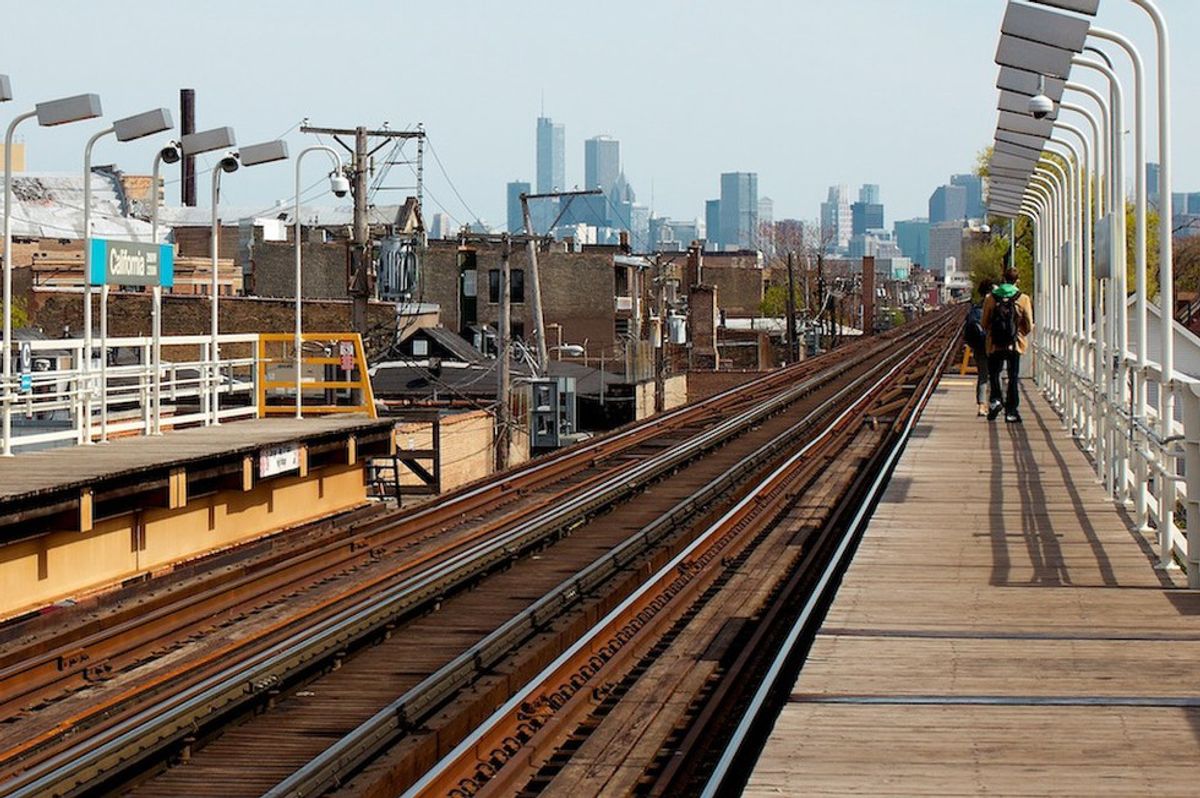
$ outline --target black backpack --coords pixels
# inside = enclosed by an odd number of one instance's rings
[[[1009,349],[1016,343],[1018,334],[1018,311],[1016,305],[1017,299],[1021,296],[1019,291],[1009,297],[998,297],[993,295],[994,303],[990,320],[990,330],[991,344],[993,348],[1002,349]]]
[[[973,305],[968,314],[964,326],[964,339],[968,346],[975,348],[982,348],[986,343],[986,334],[982,325],[982,305]]]

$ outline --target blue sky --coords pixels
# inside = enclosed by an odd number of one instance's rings
[[[310,139],[294,130],[302,118],[332,126],[423,123],[461,202],[433,158],[427,158],[428,212],[444,209],[461,221],[477,216],[502,225],[506,181],[534,178],[534,122],[544,95],[547,115],[566,125],[568,183],[583,182],[583,139],[604,132],[620,139],[625,170],[639,197],[658,213],[680,218],[703,216],[703,200],[716,195],[721,171],[758,171],[760,192],[775,199],[776,217],[814,218],[830,184],[880,183],[888,223],[923,214],[929,193],[952,173],[968,170],[993,131],[995,51],[1003,0],[805,0],[549,2],[461,2],[253,0],[176,4],[103,0],[9,1],[0,31],[0,71],[10,74],[17,100],[0,107],[0,122],[38,100],[88,91],[101,93],[107,117],[116,118],[163,104],[177,111],[179,87],[196,88],[199,126],[233,125],[242,144],[286,134],[295,151]],[[1200,75],[1200,27],[1200,4],[1194,0],[1159,0],[1174,32],[1175,189],[1200,191],[1200,151],[1191,132],[1200,129],[1195,76]],[[31,170],[80,170],[83,141],[98,122],[47,130],[23,126]],[[293,167],[270,164],[224,180],[223,201],[250,206],[291,199]],[[1140,45],[1153,76],[1153,28],[1130,0],[1102,0],[1097,24],[1123,32]],[[155,145],[105,143],[97,147],[96,163],[115,162],[128,171],[148,170]],[[316,182],[324,166],[307,160],[305,186]],[[394,172],[390,184],[411,183],[411,177]],[[168,201],[178,202],[177,187],[168,187]]]

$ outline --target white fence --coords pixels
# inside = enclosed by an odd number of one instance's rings
[[[1093,459],[1098,478],[1112,499],[1128,508],[1141,531],[1156,530],[1159,565],[1163,568],[1186,567],[1190,588],[1200,588],[1200,545],[1190,547],[1188,529],[1200,529],[1200,382],[1176,373],[1169,385],[1162,385],[1160,364],[1148,361],[1140,367],[1136,357],[1127,352],[1123,358],[1109,356],[1093,342],[1075,344],[1075,352],[1070,351],[1072,338],[1043,327],[1037,334],[1035,378],[1065,424]],[[1170,391],[1176,401],[1169,435],[1163,436],[1158,409],[1163,391]],[[1181,516],[1175,511],[1181,502],[1186,511]]]
[[[154,367],[153,341],[148,337],[108,338],[106,353],[94,342],[92,364],[85,363],[83,339],[33,340],[19,344],[11,354],[17,360],[21,346],[29,348],[29,370],[14,367],[11,384],[0,386],[0,403],[11,427],[10,449],[85,443],[128,434],[156,434],[165,427],[213,423],[258,415],[258,334],[227,334],[218,336],[219,360],[211,358],[211,338],[205,335],[163,336],[159,369]]]

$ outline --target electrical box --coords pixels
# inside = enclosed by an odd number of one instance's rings
[[[566,438],[576,432],[576,380],[570,377],[533,378],[529,381],[532,396],[531,417],[531,448],[535,450],[545,450],[558,448],[564,444]]]

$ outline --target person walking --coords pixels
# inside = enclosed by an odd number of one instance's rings
[[[989,421],[994,420],[1003,409],[1007,423],[1020,423],[1019,402],[1019,386],[1020,356],[1026,352],[1028,337],[1033,331],[1032,302],[1017,288],[1018,272],[1012,267],[1005,270],[1002,283],[994,288],[984,301],[982,311],[982,324],[985,331],[990,387],[990,405],[987,415]],[[1007,371],[1007,390],[1002,394],[1000,376],[1002,370]]]
[[[976,398],[978,411],[977,416],[985,416],[988,411],[988,393],[990,385],[988,368],[987,337],[983,322],[983,304],[994,288],[992,279],[984,278],[978,285],[979,303],[973,303],[968,313],[964,326],[964,341],[970,347],[977,372]]]

